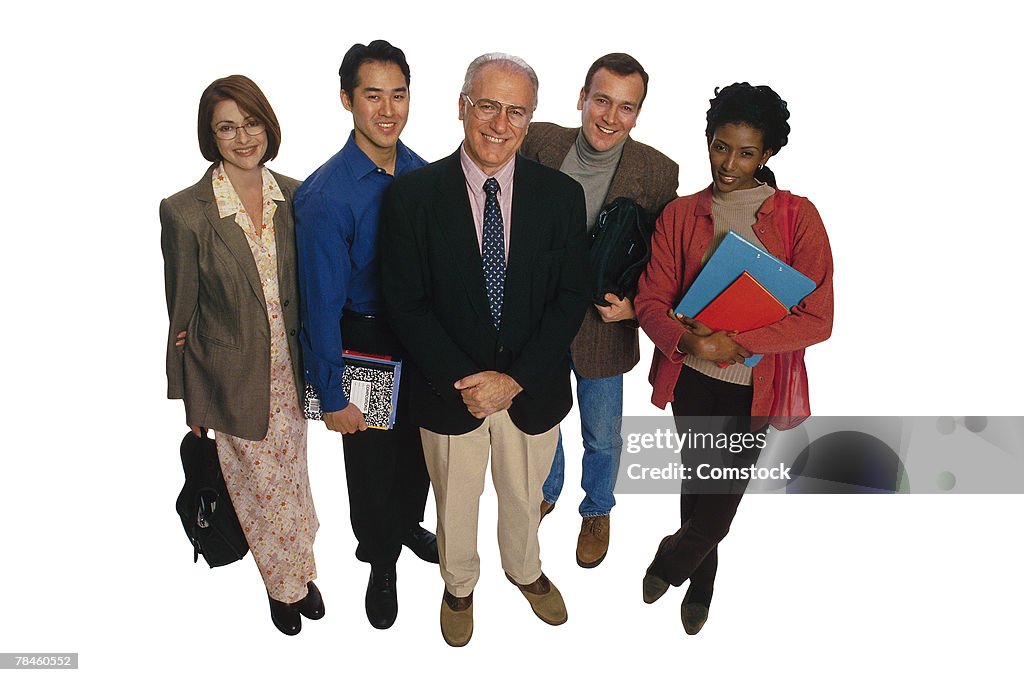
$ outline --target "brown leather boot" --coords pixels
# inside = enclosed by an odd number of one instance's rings
[[[593,568],[600,564],[606,556],[608,550],[610,529],[610,514],[601,516],[592,516],[583,518],[577,545],[576,556],[578,565],[584,568]]]

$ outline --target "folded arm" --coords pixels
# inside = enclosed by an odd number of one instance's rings
[[[762,327],[735,335],[734,340],[755,353],[774,353],[798,350],[826,340],[831,334],[833,318],[833,262],[828,238],[820,216],[812,203],[805,199],[800,202],[796,215],[792,266],[815,282],[817,286],[801,303],[791,309],[791,314],[779,321]]]

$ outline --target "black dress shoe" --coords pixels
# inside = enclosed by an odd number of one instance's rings
[[[293,636],[298,634],[301,630],[301,619],[297,601],[291,604],[277,601],[268,595],[272,620],[277,629],[286,635]]]
[[[296,603],[297,608],[300,614],[310,620],[317,620],[321,618],[325,615],[325,608],[321,594],[314,583],[311,581],[307,583],[308,593],[303,599]]]
[[[370,575],[365,598],[365,608],[367,617],[371,625],[377,629],[387,629],[393,625],[397,617],[398,610],[395,567],[391,566],[386,569],[372,569]]]
[[[412,550],[417,557],[424,561],[429,563],[438,564],[439,560],[436,535],[417,524],[408,529],[402,537],[401,543]]]

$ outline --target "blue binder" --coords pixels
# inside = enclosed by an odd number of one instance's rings
[[[676,308],[674,312],[693,318],[739,277],[747,271],[789,309],[799,304],[805,297],[816,289],[814,281],[772,255],[740,236],[731,230],[723,240],[705,265]],[[763,355],[754,355],[744,361],[745,365],[754,367]]]

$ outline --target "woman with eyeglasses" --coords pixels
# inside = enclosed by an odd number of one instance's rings
[[[769,87],[738,83],[717,90],[707,114],[706,134],[712,182],[705,190],[670,202],[659,217],[652,242],[652,258],[640,281],[635,307],[639,323],[656,345],[651,374],[654,404],[662,408],[670,401],[680,432],[707,427],[732,439],[747,436],[741,452],[725,453],[684,449],[684,464],[701,460],[732,465],[736,470],[755,464],[766,424],[783,425],[783,419],[807,415],[794,414],[781,380],[786,378],[806,400],[802,350],[831,336],[833,310],[832,261],[828,238],[816,208],[806,199],[777,188],[774,176],[765,164],[788,142],[790,116],[786,102]],[[730,230],[789,264],[815,282],[817,288],[779,322],[740,333],[730,330],[713,330],[699,322],[672,312]],[[720,485],[683,482],[680,529],[663,539],[643,580],[643,599],[650,604],[672,587],[689,580],[680,613],[685,632],[696,635],[707,620],[718,563],[718,543],[726,536],[748,481],[744,479]],[[765,354],[752,368],[743,363],[753,354]]]
[[[299,312],[292,198],[299,182],[268,170],[263,164],[277,155],[282,134],[275,114],[260,88],[247,77],[236,75],[216,80],[200,96],[197,137],[202,155],[212,163],[196,184],[160,202],[167,307],[170,320],[167,343],[168,398],[184,400],[187,424],[193,433],[206,438],[205,429],[215,430],[217,455],[233,505],[268,592],[272,621],[281,632],[293,636],[301,630],[301,615],[316,620],[324,615],[324,604],[313,581],[316,572],[312,547],[318,524],[309,486],[306,458],[306,423],[300,402],[304,385],[298,336]]]

